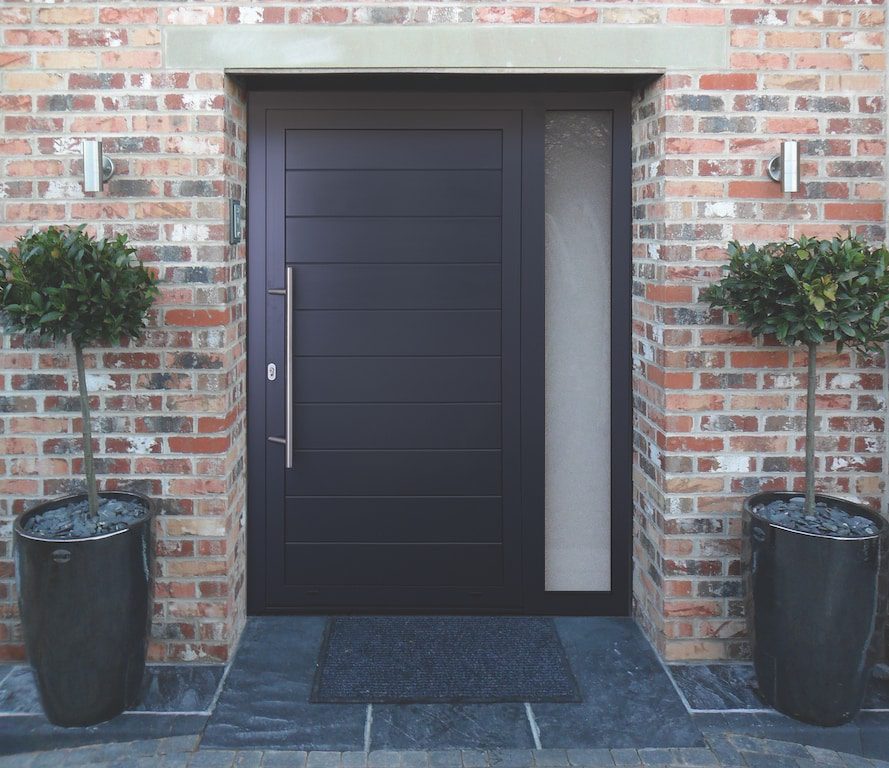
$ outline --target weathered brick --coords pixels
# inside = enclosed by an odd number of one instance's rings
[[[553,6],[555,7],[548,7],[540,8],[538,15],[538,20],[543,23],[589,23],[596,22],[599,17],[599,10],[595,8],[584,7]]]

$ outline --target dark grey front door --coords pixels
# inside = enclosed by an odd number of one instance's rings
[[[560,80],[566,91],[522,90],[513,76],[497,82],[425,77],[362,90],[337,90],[345,81],[309,78],[297,92],[255,90],[249,101],[248,260],[248,607],[251,612],[498,612],[626,615],[630,610],[632,497],[630,322],[630,100],[628,92],[600,92]]]
[[[277,110],[268,114],[265,206],[267,356],[280,373],[266,387],[266,595],[270,607],[465,609],[518,606],[521,600],[520,373],[521,114],[510,110]],[[291,444],[282,444],[290,398]],[[291,275],[291,316],[286,317],[288,267]],[[293,357],[289,381],[284,373],[287,354]]]

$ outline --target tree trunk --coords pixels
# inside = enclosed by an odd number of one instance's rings
[[[816,387],[816,360],[817,348],[815,344],[809,342],[808,347],[807,389],[806,423],[805,466],[806,515],[815,515],[815,409]]]
[[[79,344],[75,343],[74,346],[78,377],[79,391],[82,419],[84,466],[89,506],[89,514],[92,518],[98,515],[98,498],[92,446],[92,437],[89,400],[89,394],[87,389],[83,351]]]

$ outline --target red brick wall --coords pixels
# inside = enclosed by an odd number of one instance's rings
[[[140,488],[165,500],[159,527],[153,657],[160,659],[225,659],[243,624],[245,486],[244,413],[245,248],[227,245],[227,197],[245,198],[245,92],[218,71],[180,72],[166,69],[160,42],[164,25],[485,23],[726,25],[731,49],[724,68],[712,72],[671,72],[636,95],[634,110],[634,221],[635,573],[636,612],[644,628],[668,658],[713,658],[745,654],[738,561],[738,509],[743,495],[761,488],[800,488],[801,355],[754,342],[696,301],[701,287],[716,276],[727,239],[760,241],[802,234],[830,234],[847,227],[875,241],[886,237],[885,17],[882,4],[828,0],[798,3],[631,2],[362,4],[329,5],[312,2],[7,2],[0,3],[0,242],[6,243],[33,224],[88,221],[98,232],[126,231],[165,280],[149,337],[136,348],[94,352],[91,364],[103,486]],[[3,336],[0,361],[0,658],[21,658],[10,540],[11,519],[36,500],[80,487],[75,383],[68,351],[36,348],[18,337]],[[888,385],[884,362],[824,351],[819,456],[823,488],[883,503]],[[79,140],[99,134],[119,172],[102,195],[84,195],[79,180]],[[802,140],[802,192],[784,196],[764,172],[782,137]]]
[[[740,572],[740,504],[744,496],[762,490],[803,490],[804,353],[755,340],[697,301],[701,289],[718,276],[728,239],[761,242],[806,234],[828,236],[850,229],[874,242],[886,237],[886,196],[884,68],[884,13],[879,8],[831,3],[748,8],[668,9],[667,13],[724,15],[731,27],[731,72],[671,73],[636,97],[634,113],[634,289],[635,490],[634,587],[639,619],[666,659],[746,656]],[[825,348],[820,354],[818,463],[821,490],[862,498],[884,512],[887,384],[885,361]],[[801,192],[786,196],[766,175],[766,162],[777,153],[781,138],[799,139],[803,161]]]

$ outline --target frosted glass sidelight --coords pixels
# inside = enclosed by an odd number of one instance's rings
[[[611,113],[594,111],[548,111],[545,126],[545,342],[545,590],[550,591],[607,591],[611,589],[610,514],[610,358],[611,151]]]

